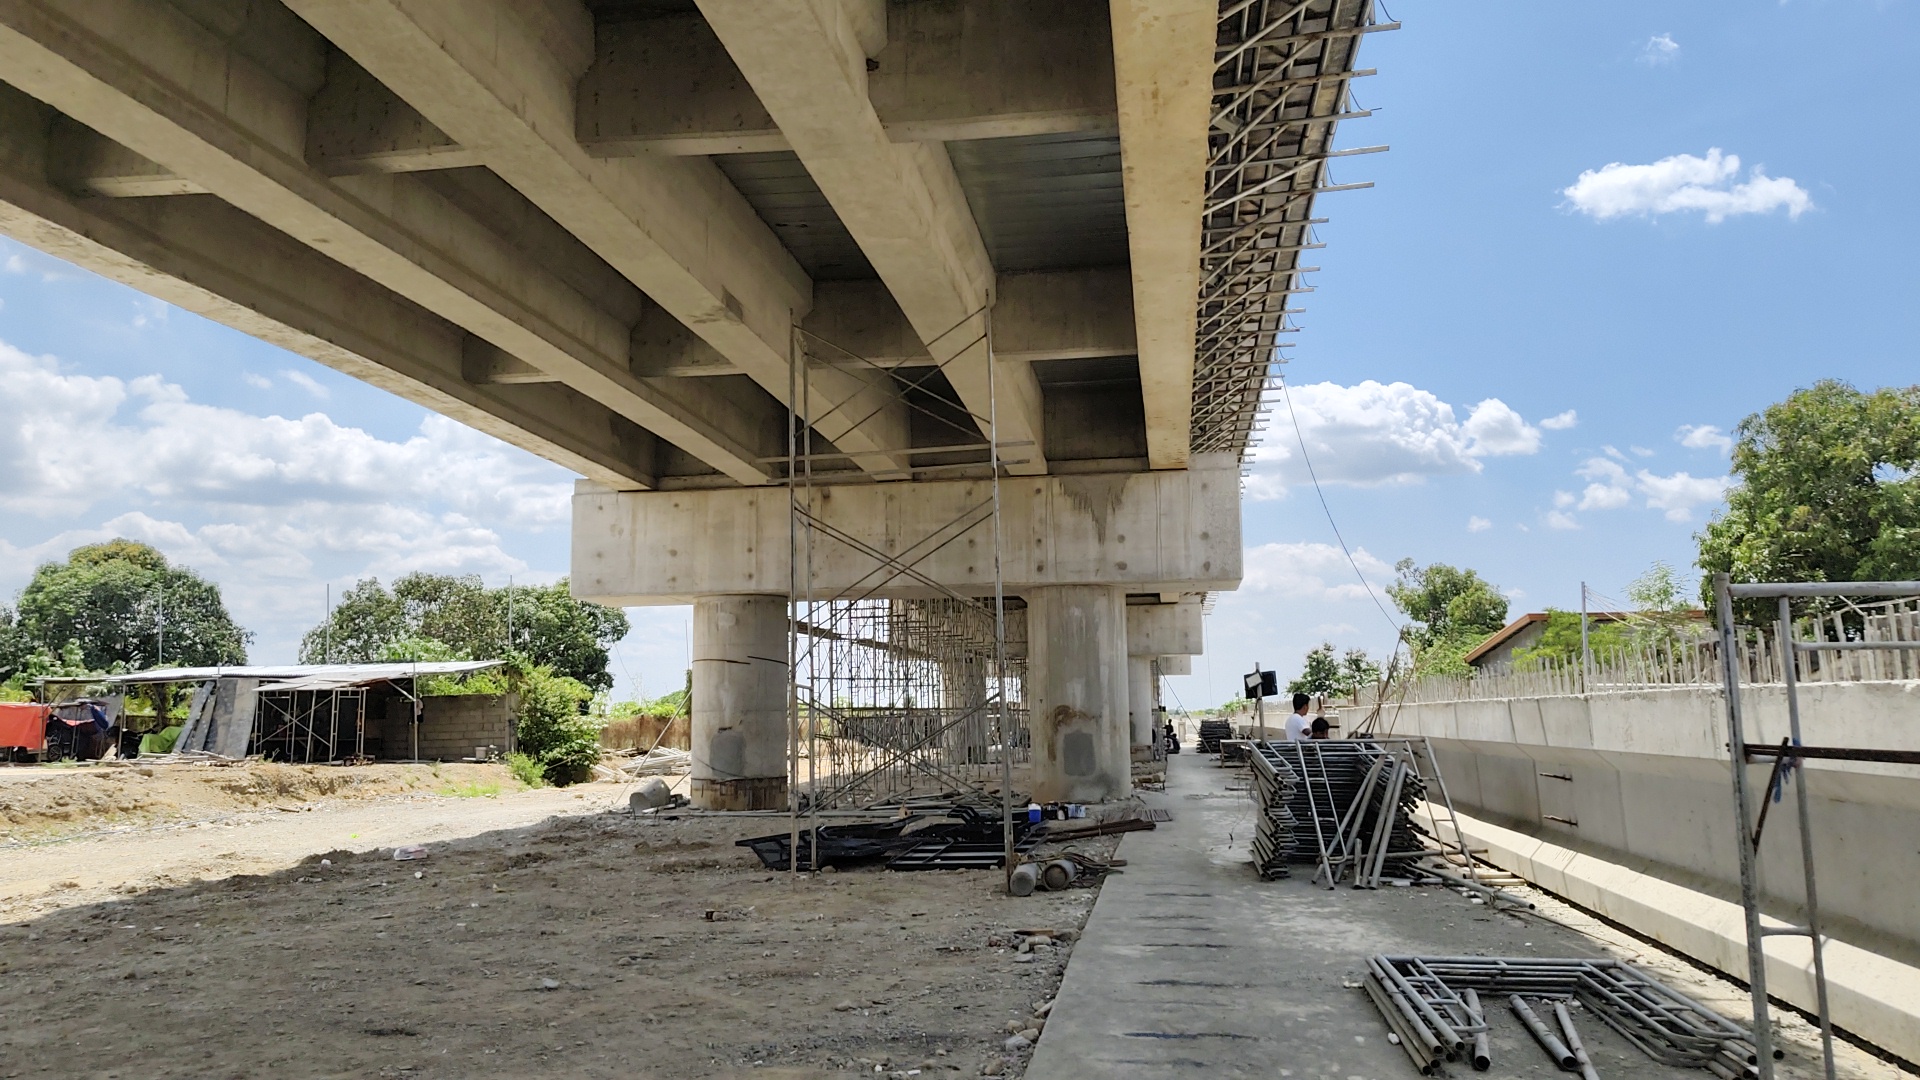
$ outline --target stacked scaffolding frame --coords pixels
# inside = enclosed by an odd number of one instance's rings
[[[347,687],[318,690],[267,691],[260,693],[250,752],[274,759],[302,763],[328,762],[364,758],[367,687]]]
[[[789,796],[791,842],[797,847],[804,817],[817,827],[821,813],[955,803],[997,813],[1002,823],[1005,865],[1012,866],[1013,766],[1026,752],[1023,666],[1011,658],[1001,567],[1000,477],[1005,465],[995,417],[990,307],[971,315],[947,333],[967,336],[948,361],[984,362],[988,373],[988,415],[970,412],[941,376],[946,366],[895,372],[796,328],[789,399]],[[929,451],[906,447],[874,453],[901,462],[907,477],[952,470],[956,448],[982,458],[967,469],[975,496],[958,515],[880,549],[834,525],[820,513],[822,488],[849,479],[845,472],[816,473],[816,463],[844,455],[816,452],[814,427],[847,405],[812,401],[810,371],[823,366],[865,368],[897,384],[922,433],[935,432]],[[990,595],[963,595],[920,568],[930,555],[958,541],[989,549],[995,571]],[[862,569],[851,582],[817,580],[814,560],[830,551],[837,566],[851,558]],[[942,463],[916,466],[916,455]]]
[[[1370,114],[1350,107],[1349,80],[1372,73],[1353,68],[1362,35],[1399,26],[1373,22],[1373,0],[1220,0],[1203,219],[1191,431],[1193,452],[1232,452],[1244,458],[1257,426],[1263,398],[1284,336],[1293,332],[1291,297],[1312,290],[1301,283],[1303,253],[1320,247],[1311,234],[1316,194],[1369,187],[1370,183],[1332,185],[1328,174],[1330,159],[1385,150],[1385,146],[1333,150],[1337,122]]]

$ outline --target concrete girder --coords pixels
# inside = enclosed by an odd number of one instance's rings
[[[56,153],[56,160],[144,157],[499,347],[556,375],[574,389],[677,445],[742,483],[766,483],[764,434],[747,427],[737,405],[712,392],[648,382],[632,375],[627,363],[628,329],[553,275],[531,266],[495,233],[411,176],[366,176],[329,179],[306,163],[306,95],[246,52],[171,6],[127,0],[96,0],[82,7],[45,0],[15,0],[0,6],[0,61],[9,82],[84,125],[55,128],[62,139],[110,139],[119,149]],[[305,50],[318,65],[325,43],[309,32],[304,44],[290,39],[278,52]]]
[[[1203,620],[1200,600],[1170,604],[1130,604],[1127,609],[1127,652],[1130,657],[1147,657],[1175,654],[1192,655],[1203,651]]]
[[[1116,127],[1113,70],[1105,5],[1097,0],[1019,0],[894,2],[865,0],[848,14],[863,51],[877,64],[867,77],[868,95],[887,137],[896,142],[938,142],[1074,132],[1112,133]],[[577,137],[595,155],[702,155],[789,150],[793,147],[703,17],[670,16],[603,24],[596,33],[596,57],[578,88]],[[884,7],[884,23],[871,14]]]
[[[1208,148],[1207,135],[1219,11],[1217,0],[1110,0],[1127,224],[1150,466],[1158,469],[1186,467],[1190,451],[1201,230]]]
[[[868,59],[851,16],[861,4],[828,0],[700,0],[702,13],[876,271],[982,431],[993,416],[999,441],[1028,444],[1022,464],[1008,466],[1015,474],[1045,474],[1042,402],[1037,378],[1025,365],[1007,365],[989,373],[988,308],[994,296],[994,270],[944,145],[891,142],[868,94]]]
[[[126,200],[77,197],[46,182],[48,128],[55,118],[51,108],[0,86],[0,232],[69,262],[346,373],[616,488],[634,490],[654,486],[655,437],[624,418],[562,387],[480,387],[463,379],[463,366],[496,348],[328,257],[211,196]]]
[[[574,135],[574,87],[593,59],[593,17],[578,0],[474,0],[456,5],[415,0],[291,0],[288,6],[432,123],[570,231],[727,360],[783,402],[790,397],[791,328],[811,306],[811,280],[712,162],[645,156],[602,161],[590,157]],[[863,468],[882,476],[904,476],[908,430],[905,406],[886,374],[827,370],[812,374],[813,426]]]
[[[999,274],[994,315],[994,356],[1004,365],[1045,360],[1130,356],[1136,352],[1131,281],[1125,268],[1086,269]],[[832,345],[816,349],[815,362],[833,363],[842,349],[859,357],[859,362],[887,366],[926,366],[935,361],[882,283],[853,281],[816,284],[815,305],[804,324],[809,335]]]
[[[1238,587],[1241,563],[1238,461],[1231,455],[1197,455],[1189,470],[1018,478],[1001,482],[1002,581],[1008,594],[1059,585],[1099,585],[1133,592],[1225,590]],[[684,603],[699,595],[752,593],[784,588],[789,580],[789,508],[786,491],[768,488],[614,494],[582,483],[574,495],[571,562],[573,595],[616,607]],[[880,598],[939,595],[911,577],[875,578],[878,552],[914,565],[915,572],[961,594],[990,595],[994,584],[993,545],[984,509],[990,502],[991,482],[979,480],[927,480],[908,485],[855,483],[817,488],[815,512],[823,530],[831,529],[861,546],[821,535],[810,554],[815,594],[832,595],[863,581]],[[1124,657],[1126,627],[1121,623],[1117,651]]]
[[[1158,672],[1160,676],[1183,676],[1192,674],[1192,656],[1184,654],[1178,655],[1168,655],[1157,658]]]

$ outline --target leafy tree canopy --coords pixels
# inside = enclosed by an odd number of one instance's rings
[[[1302,674],[1287,685],[1287,694],[1301,693],[1332,698],[1354,697],[1361,689],[1377,685],[1381,678],[1381,668],[1369,658],[1364,649],[1355,648],[1347,650],[1344,655],[1336,656],[1334,647],[1329,641],[1310,651],[1304,660]]]
[[[1864,393],[1839,380],[1823,380],[1740,422],[1731,467],[1738,483],[1728,494],[1728,507],[1699,534],[1702,601],[1711,610],[1711,574],[1726,571],[1736,582],[1902,580],[1920,577],[1920,385]],[[1770,621],[1775,615],[1763,600],[1741,613],[1758,621]]]
[[[376,579],[363,579],[344,594],[329,619],[305,633],[300,650],[302,662],[366,662],[388,659],[479,659],[521,654],[533,665],[544,666],[597,692],[611,688],[608,648],[627,634],[630,624],[622,611],[573,599],[565,579],[551,585],[488,589],[479,578],[415,573],[396,580],[390,592]]]
[[[1508,601],[1495,586],[1470,569],[1460,569],[1439,562],[1422,568],[1408,558],[1395,565],[1399,580],[1387,587],[1388,594],[1413,623],[1405,632],[1413,651],[1416,670],[1423,674],[1466,674],[1469,670],[1462,657],[1492,633],[1506,624]]]
[[[65,562],[49,562],[38,567],[19,599],[14,634],[24,636],[34,649],[50,657],[64,655],[70,642],[77,644],[83,663],[91,670],[138,669],[164,664],[190,666],[245,663],[252,634],[236,624],[225,607],[219,588],[189,568],[174,566],[155,548],[123,539],[73,549]]]

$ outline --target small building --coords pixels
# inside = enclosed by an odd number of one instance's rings
[[[193,686],[185,720],[179,722],[170,750],[233,757],[259,755],[275,760],[304,763],[377,760],[454,760],[489,757],[516,749],[513,697],[487,694],[429,695],[420,693],[420,681],[432,677],[462,676],[500,666],[502,660],[479,661],[172,668],[113,675],[100,680],[117,689],[186,684]]]
[[[1548,612],[1531,612],[1520,616],[1490,636],[1463,657],[1465,663],[1479,671],[1498,672],[1511,670],[1514,654],[1538,646],[1546,632],[1549,616]],[[1589,625],[1624,621],[1630,616],[1617,612],[1588,612]]]

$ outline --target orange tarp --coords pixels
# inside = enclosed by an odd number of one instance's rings
[[[44,704],[30,703],[0,703],[0,748],[19,747],[37,751],[44,749],[46,724],[50,708]]]

